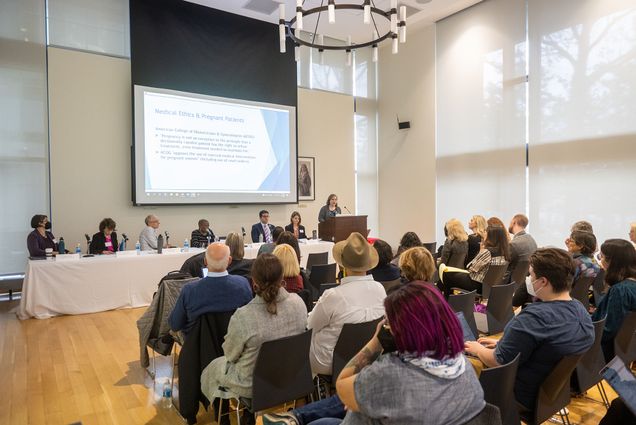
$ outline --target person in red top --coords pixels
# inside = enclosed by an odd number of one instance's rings
[[[288,292],[297,293],[304,289],[303,280],[300,272],[300,268],[297,256],[294,248],[287,244],[280,244],[274,249],[273,254],[279,259],[283,266],[283,276],[285,283],[285,287]]]

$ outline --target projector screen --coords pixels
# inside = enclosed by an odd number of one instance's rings
[[[162,204],[297,203],[296,162],[296,111],[295,107],[217,97],[135,85],[134,90],[134,176],[133,203],[137,205]]]

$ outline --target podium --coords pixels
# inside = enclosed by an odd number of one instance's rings
[[[319,223],[318,229],[319,233],[319,238],[325,241],[340,242],[338,241],[346,240],[352,232],[358,232],[366,238],[368,230],[367,229],[367,215],[336,215],[338,216],[326,218],[327,220]]]

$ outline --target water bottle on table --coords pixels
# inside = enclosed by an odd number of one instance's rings
[[[64,238],[62,237],[60,237],[60,239],[58,243],[58,253],[61,254],[65,254],[65,245]]]
[[[137,253],[137,255],[139,255],[141,251],[141,246],[139,241],[137,241],[135,247],[135,249]]]
[[[185,252],[189,252],[190,247],[189,242],[190,241],[186,238],[184,241],[183,246],[183,251]]]
[[[75,252],[77,255],[78,253],[81,258],[82,253],[81,246],[81,245],[78,243],[76,247]]]

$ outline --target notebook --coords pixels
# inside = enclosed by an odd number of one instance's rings
[[[463,312],[456,312],[456,314],[460,322],[462,328],[463,334],[464,342],[469,341],[475,341],[476,339],[468,323],[463,314]]]
[[[617,356],[610,361],[600,373],[607,382],[613,388],[633,414],[636,415],[636,378],[631,371],[627,369],[623,361]]]

